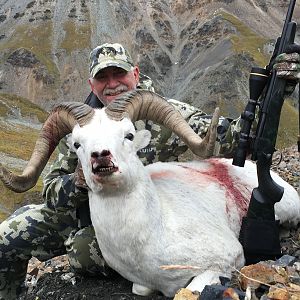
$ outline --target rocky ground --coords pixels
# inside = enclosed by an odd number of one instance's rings
[[[297,191],[300,192],[300,152],[299,154],[297,145],[292,146],[292,147],[285,149],[284,150],[275,152],[273,156],[273,164],[272,169],[276,172],[293,186],[294,186]]]
[[[35,259],[31,260],[28,270],[27,280],[28,292],[20,297],[20,300],[66,300],[85,299],[92,300],[96,299],[149,300],[158,300],[169,299],[159,294],[147,297],[142,297],[136,296],[131,293],[131,283],[120,276],[116,274],[111,278],[100,278],[84,277],[74,274],[69,266],[66,256],[62,256],[42,263]],[[254,266],[253,269],[244,271],[246,275],[235,274],[230,284],[241,290],[241,286],[245,285],[245,281],[250,274],[256,274],[259,288],[255,287],[256,295],[252,294],[249,299],[278,299],[282,300],[295,299],[300,299],[300,228],[285,228],[281,228],[281,237],[282,253],[288,256],[288,260],[292,256],[292,262],[287,266],[266,267]],[[274,154],[274,164],[272,168],[288,181],[300,192],[299,184],[300,178],[300,167],[299,154],[297,150],[297,146],[294,146]],[[184,295],[180,294],[176,296],[176,300],[191,299],[197,299],[197,295],[190,295],[186,299]],[[235,291],[228,290],[229,295],[227,299],[239,299]],[[277,285],[281,285],[281,288],[277,290]],[[239,283],[235,282],[239,276]],[[295,260],[297,262],[291,267]]]

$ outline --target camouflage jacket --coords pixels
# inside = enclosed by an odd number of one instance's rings
[[[66,210],[80,206],[83,201],[87,200],[87,193],[80,191],[75,187],[74,180],[74,172],[77,165],[78,159],[75,153],[70,150],[66,142],[66,137],[60,143],[58,147],[59,155],[44,180],[44,186],[43,195],[48,207],[58,210]],[[150,164],[159,161],[165,162],[170,161],[177,161],[179,156],[187,151],[187,146],[174,134],[168,129],[164,127],[147,120],[134,122],[137,130],[146,129],[151,131],[152,138],[148,146],[140,150],[138,154],[144,165]],[[205,136],[211,120],[211,116],[188,104],[169,98],[168,102],[172,104],[177,111],[179,111],[194,131],[202,137]],[[230,156],[235,143],[233,142],[238,122],[231,122],[225,118],[221,117],[219,121],[217,144],[215,156]],[[92,92],[85,102],[89,105],[95,108],[104,106]],[[151,87],[151,79],[147,78],[143,82],[142,88],[153,90]]]

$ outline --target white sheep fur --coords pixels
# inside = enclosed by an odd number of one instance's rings
[[[231,160],[217,158],[185,163],[157,163],[144,167],[136,153],[150,142],[150,133],[145,130],[136,132],[131,121],[126,118],[121,121],[113,121],[107,117],[104,110],[96,110],[93,120],[83,127],[75,126],[71,136],[71,144],[77,142],[81,145],[76,152],[82,164],[87,184],[90,188],[89,199],[92,221],[98,242],[104,258],[109,265],[127,279],[133,282],[133,292],[147,296],[153,290],[160,291],[167,296],[173,296],[178,289],[185,286],[195,277],[187,287],[192,290],[201,291],[205,285],[219,282],[219,275],[230,277],[233,268],[241,268],[244,263],[243,250],[238,238],[242,218],[245,214],[252,190],[257,184],[256,167],[254,163],[247,161],[244,168],[232,166]],[[300,202],[298,193],[277,175],[272,173],[274,180],[285,188],[284,196],[276,206],[276,216],[283,222],[299,223],[300,215]],[[91,153],[109,149],[111,161],[119,170],[108,176],[95,176],[92,172]],[[163,265],[195,266],[199,269],[182,269],[162,270]],[[131,141],[124,137],[130,132],[136,137]]]

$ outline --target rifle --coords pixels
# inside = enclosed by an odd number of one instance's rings
[[[243,221],[240,234],[240,240],[243,246],[247,264],[256,262],[266,259],[273,259],[281,254],[279,236],[278,222],[275,221],[274,205],[282,199],[284,189],[273,180],[270,174],[270,169],[275,148],[282,106],[284,101],[284,93],[286,84],[286,80],[278,77],[272,67],[273,58],[286,51],[289,45],[293,45],[296,31],[296,22],[291,22],[296,0],[291,0],[288,9],[281,36],[277,40],[277,46],[274,51],[268,67],[266,68],[253,67],[249,78],[250,98],[243,113],[241,115],[241,120],[242,126],[238,146],[234,154],[233,165],[243,167],[248,153],[250,152],[252,160],[257,161],[257,167],[258,187],[253,189],[247,214]],[[254,136],[250,142],[250,132],[257,108],[258,106],[258,125]]]

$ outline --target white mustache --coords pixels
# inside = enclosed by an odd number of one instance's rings
[[[113,95],[118,94],[123,92],[127,92],[128,90],[127,86],[123,84],[122,84],[117,87],[113,89],[109,88],[105,88],[103,92],[103,94],[104,96],[109,95]]]

